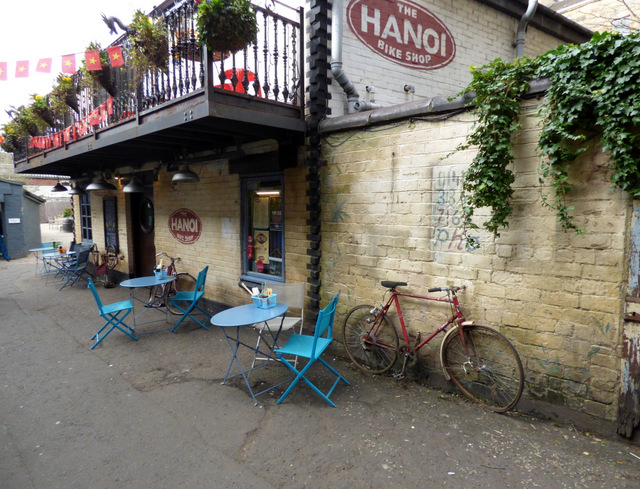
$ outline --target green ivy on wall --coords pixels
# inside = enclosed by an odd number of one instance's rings
[[[589,42],[581,45],[563,45],[533,60],[521,58],[510,64],[499,59],[481,68],[472,68],[473,81],[458,95],[475,94],[471,110],[478,117],[473,130],[459,150],[477,146],[478,152],[463,178],[463,217],[466,230],[480,228],[473,220],[474,211],[487,206],[490,210],[490,218],[481,226],[499,237],[499,229],[508,227],[508,219],[512,212],[511,201],[515,176],[512,169],[513,157],[511,137],[519,128],[520,99],[529,87],[529,81],[536,78],[548,78],[550,85],[539,113],[542,127],[538,145],[542,162],[540,168],[541,183],[548,181],[554,196],[542,195],[542,203],[554,210],[563,229],[581,233],[573,221],[572,208],[565,200],[572,188],[568,176],[568,169],[577,156],[586,150],[585,141],[595,139],[610,155],[613,184],[633,195],[640,194],[640,51],[640,32],[625,37],[613,33],[596,33]]]

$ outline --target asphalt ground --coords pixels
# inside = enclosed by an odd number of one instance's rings
[[[276,404],[283,387],[262,395],[256,408],[240,378],[221,384],[231,353],[222,333],[214,329],[207,331],[190,322],[173,334],[164,322],[139,328],[137,342],[116,331],[93,351],[91,337],[102,324],[89,289],[74,286],[59,292],[56,283],[35,275],[34,257],[0,262],[0,489],[141,488],[385,488],[389,487],[512,488],[640,488],[640,447],[618,437],[584,432],[567,420],[553,420],[520,412],[498,415],[453,393],[429,387],[418,381],[398,381],[386,376],[373,377],[358,370],[334,351],[325,358],[350,381],[350,386],[338,385],[332,396],[338,407],[332,408],[304,385],[297,386],[281,406]],[[251,383],[258,389],[286,377],[284,367],[276,364],[252,374]],[[105,304],[128,298],[128,291],[120,287],[97,289]],[[308,375],[324,388],[330,379],[318,368]]]

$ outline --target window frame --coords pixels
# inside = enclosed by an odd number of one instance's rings
[[[81,233],[81,239],[84,243],[84,241],[93,241],[92,232],[91,203],[90,194],[87,192],[84,193],[79,195],[80,223]]]
[[[286,269],[286,249],[285,230],[286,226],[285,211],[285,180],[283,172],[246,176],[241,178],[241,244],[240,248],[242,253],[241,262],[242,272],[241,279],[257,283],[265,281],[280,282],[284,282]],[[252,226],[250,198],[252,190],[251,187],[256,182],[279,182],[281,203],[280,208],[282,213],[281,222],[281,258],[280,273],[276,275],[251,270],[251,261],[248,257],[248,239],[250,232],[250,226]]]

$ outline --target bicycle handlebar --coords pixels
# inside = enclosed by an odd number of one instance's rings
[[[452,286],[450,287],[446,287],[429,288],[427,291],[431,293],[436,292],[446,292],[450,291],[457,292],[457,291],[465,289],[465,286]]]

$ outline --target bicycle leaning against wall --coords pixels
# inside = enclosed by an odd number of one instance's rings
[[[169,299],[175,296],[178,291],[191,291],[195,290],[196,280],[194,277],[187,273],[182,272],[178,273],[175,265],[182,260],[178,257],[172,257],[164,252],[156,254],[156,270],[166,268],[167,272],[167,276],[176,276],[175,280],[164,284],[156,285],[150,289],[150,293],[147,305],[150,307],[161,305],[165,305],[172,314],[179,315],[184,312],[172,305]],[[162,263],[165,256],[170,262],[165,268]]]
[[[504,335],[486,326],[475,325],[462,314],[457,294],[463,287],[441,287],[428,289],[429,293],[444,292],[446,296],[428,296],[401,292],[396,288],[406,286],[406,282],[382,281],[381,285],[387,288],[385,295],[390,294],[389,298],[379,307],[368,305],[355,306],[346,316],[343,328],[343,343],[350,358],[359,368],[370,373],[379,374],[389,371],[400,357],[403,362],[400,373],[395,375],[401,378],[407,366],[415,365],[418,357],[417,352],[441,332],[445,332],[440,348],[440,358],[445,377],[452,380],[466,396],[489,407],[496,412],[505,412],[513,409],[521,397],[524,385],[523,367],[517,351]],[[423,340],[418,336],[412,346],[402,312],[400,297],[450,304],[451,316]],[[402,332],[402,338],[387,315],[393,305],[396,309]]]

